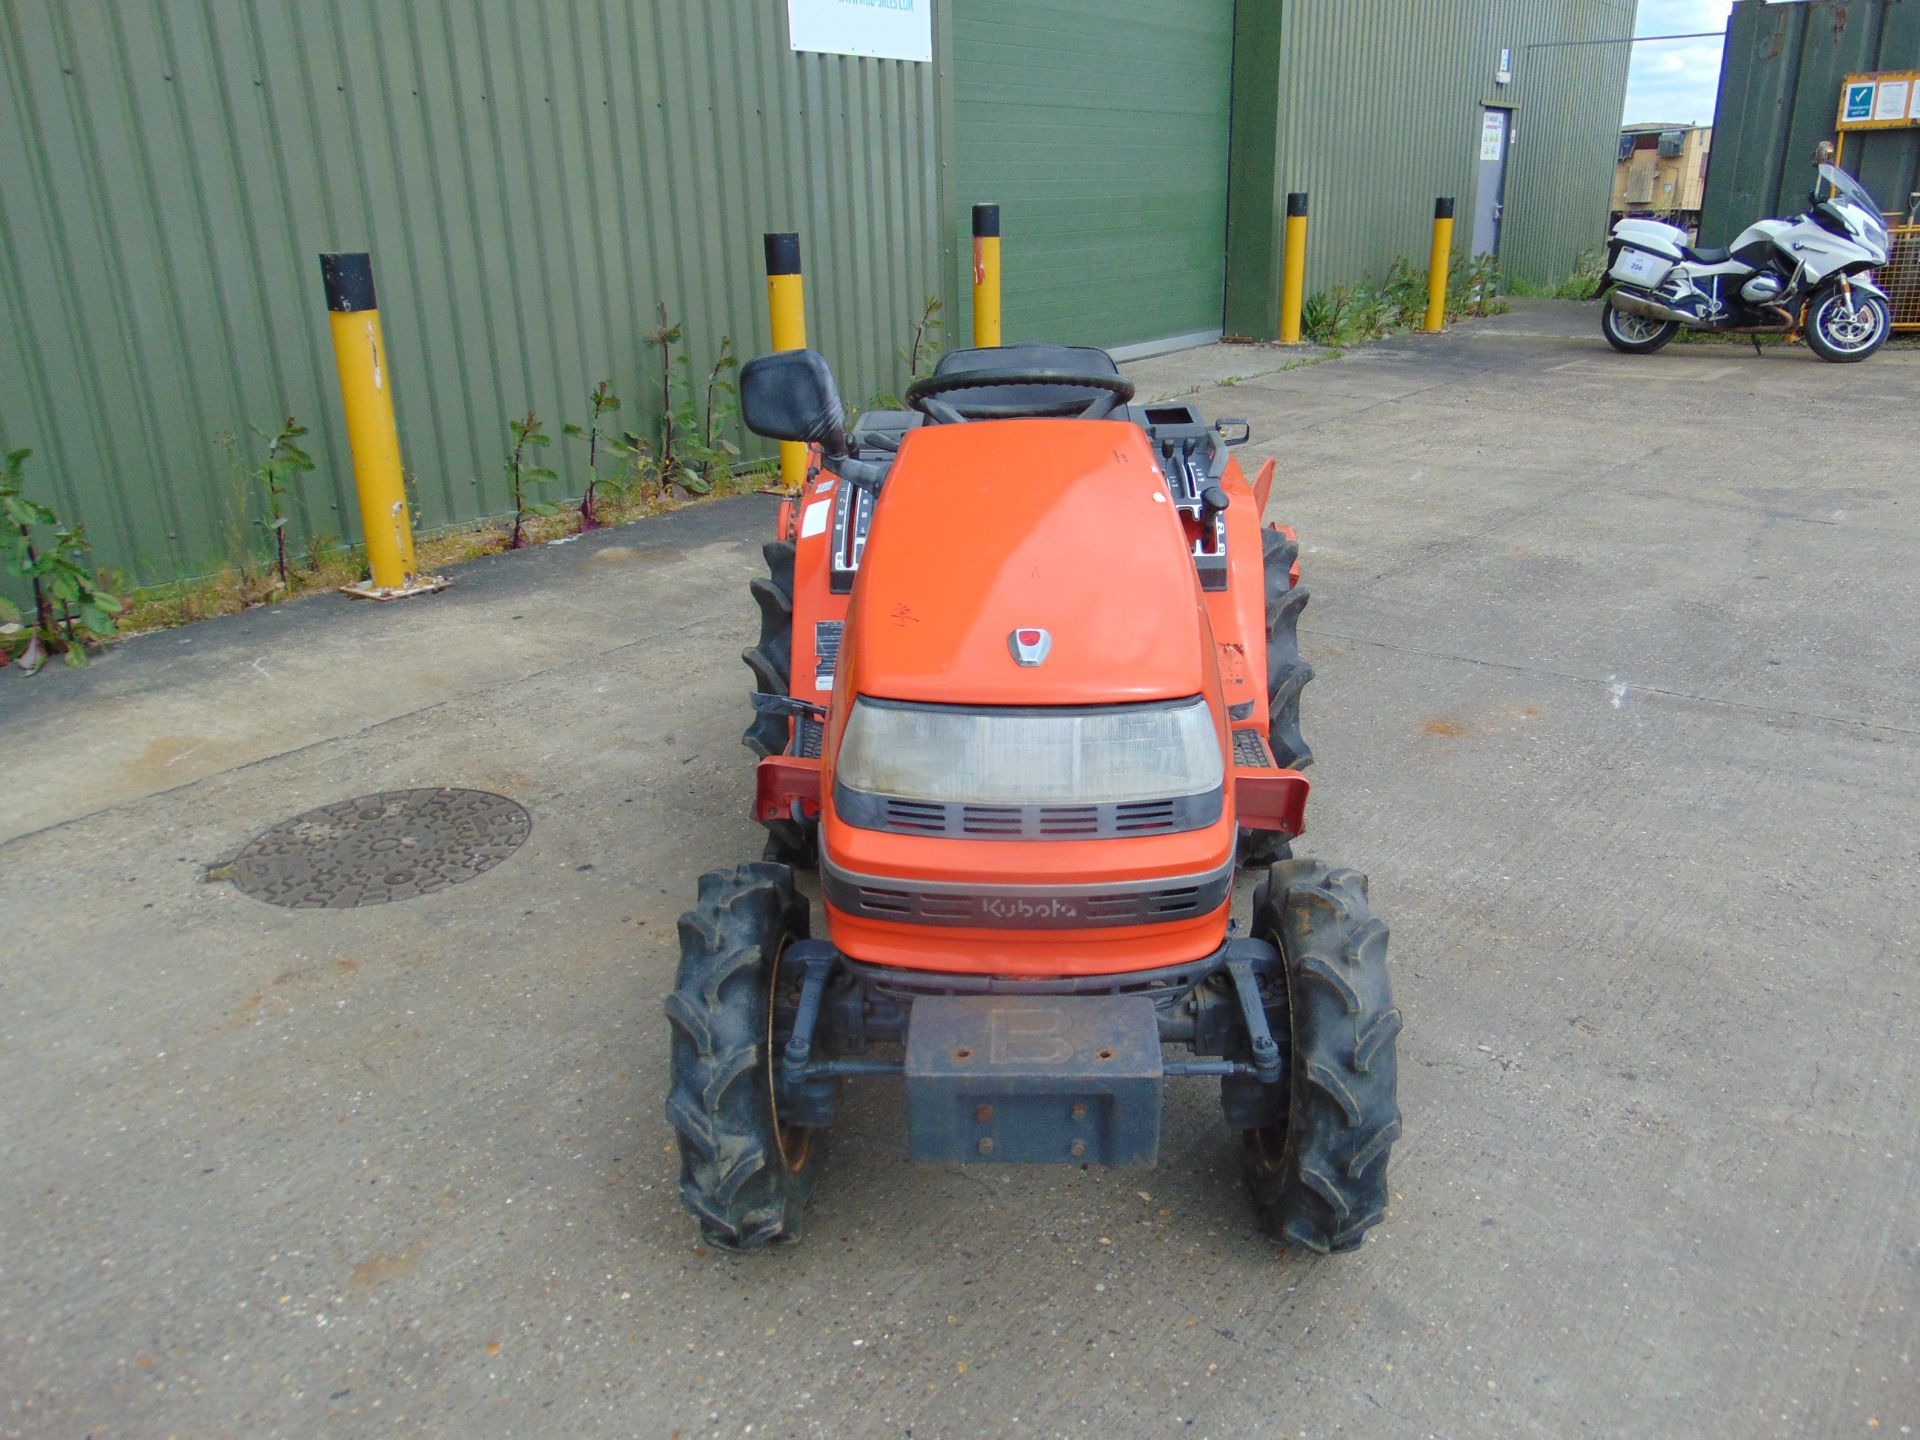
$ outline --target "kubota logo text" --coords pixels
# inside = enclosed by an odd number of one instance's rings
[[[1079,911],[1076,902],[1055,897],[1044,900],[1009,899],[988,897],[981,900],[981,910],[986,917],[1003,920],[1039,921],[1078,918]]]

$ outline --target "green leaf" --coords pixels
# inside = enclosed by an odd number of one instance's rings
[[[68,645],[65,651],[65,657],[69,666],[80,669],[88,664],[88,658],[84,645],[77,642]]]
[[[741,453],[738,446],[728,440],[720,439],[719,446],[726,455],[737,458]]]
[[[558,479],[557,472],[552,469],[543,467],[526,467],[523,472],[527,479],[543,482],[552,482]]]
[[[580,425],[572,422],[568,422],[563,425],[563,433],[568,436],[578,437],[585,433]]]
[[[527,512],[545,516],[549,516],[557,513],[557,506],[551,502],[535,500],[528,500],[523,507]]]

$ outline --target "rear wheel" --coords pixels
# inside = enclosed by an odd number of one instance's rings
[[[1310,860],[1293,860],[1274,866],[1254,894],[1253,935],[1276,945],[1284,958],[1284,990],[1277,986],[1268,1021],[1278,1035],[1290,1036],[1290,1073],[1274,1086],[1273,1124],[1243,1132],[1245,1174],[1265,1232],[1284,1242],[1320,1254],[1355,1249],[1388,1208],[1387,1165],[1390,1148],[1402,1131],[1397,1099],[1397,1038],[1403,1021],[1393,1004],[1386,964],[1388,929],[1369,909],[1365,876]]]
[[[800,1239],[803,1209],[810,1197],[825,1150],[825,1132],[782,1124],[776,1104],[772,1069],[785,1045],[780,1019],[791,1025],[791,1010],[775,1004],[784,953],[791,942],[809,936],[808,908],[787,866],[760,862],[701,876],[697,905],[679,919],[681,958],[676,984],[664,1007],[671,1027],[671,1086],[666,1115],[676,1132],[682,1164],[681,1193],[709,1244],[742,1251]]]
[[[770,576],[751,581],[749,590],[761,611],[761,632],[758,642],[741,655],[755,677],[755,692],[785,697],[791,694],[795,557],[793,541],[771,541],[762,548]],[[799,865],[812,864],[816,824],[787,818],[762,821],[769,833],[764,859]],[[790,741],[793,723],[789,716],[757,712],[743,735],[743,743],[761,757],[785,753]]]
[[[1806,336],[1809,347],[1823,360],[1838,363],[1853,363],[1868,358],[1885,344],[1890,328],[1890,313],[1885,301],[1874,295],[1856,291],[1849,302],[1846,294],[1836,286],[1825,291],[1814,299],[1807,321]]]
[[[1616,309],[1610,301],[1602,308],[1601,327],[1603,335],[1614,348],[1625,353],[1644,354],[1659,350],[1676,336],[1680,328],[1678,322],[1658,320]]]
[[[1297,632],[1298,617],[1310,599],[1306,588],[1293,583],[1292,572],[1300,551],[1297,541],[1278,529],[1262,528],[1269,708],[1267,737],[1277,763],[1286,768],[1305,769],[1314,757],[1301,731],[1300,700],[1303,687],[1313,678],[1314,670],[1300,655]],[[1271,864],[1291,856],[1288,842],[1272,832],[1241,831],[1239,864],[1250,866]]]

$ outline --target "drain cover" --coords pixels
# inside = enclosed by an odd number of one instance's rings
[[[340,802],[303,813],[272,828],[248,844],[224,870],[239,890],[266,903],[296,908],[349,908],[401,900],[437,891],[479,876],[513,854],[528,837],[532,823],[524,807],[502,796],[478,790],[437,788],[384,792]]]

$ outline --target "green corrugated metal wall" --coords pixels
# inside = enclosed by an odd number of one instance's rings
[[[1630,47],[1611,45],[1527,49],[1535,43],[1611,39],[1633,33],[1635,0],[1421,0],[1240,0],[1235,85],[1235,145],[1227,329],[1268,338],[1276,333],[1284,199],[1290,190],[1311,196],[1308,292],[1381,274],[1396,255],[1425,263],[1434,197],[1450,194],[1458,199],[1457,244],[1469,244],[1483,107],[1512,106],[1517,135],[1510,156],[1500,259],[1507,274],[1540,281],[1567,274],[1583,249],[1603,243]],[[1501,48],[1514,51],[1513,81],[1497,87],[1493,76]]]
[[[790,52],[780,0],[694,6],[681,0],[199,0],[195,3],[0,0],[0,445],[34,448],[34,485],[90,531],[100,561],[148,582],[212,569],[228,558],[232,487],[215,437],[294,413],[310,424],[320,471],[306,480],[295,534],[358,530],[317,270],[320,250],[371,250],[383,301],[404,447],[427,528],[503,511],[506,421],[533,406],[558,429],[603,375],[627,398],[626,424],[649,420],[660,376],[643,340],[661,300],[686,324],[696,366],[729,334],[743,355],[768,345],[759,235],[792,227],[805,236],[811,333],[855,401],[899,386],[897,358],[926,294],[946,297],[951,341],[967,339],[966,208],[976,198],[1007,206],[1007,332],[1114,342],[1188,328],[1218,292],[1223,251],[1253,320],[1228,327],[1267,335],[1278,261],[1272,221],[1287,189],[1314,193],[1312,287],[1425,254],[1431,197],[1452,191],[1468,215],[1481,99],[1520,107],[1504,250],[1510,271],[1536,277],[1566,269],[1604,219],[1626,47],[1526,52],[1528,41],[1627,34],[1634,0],[1238,0],[1232,79],[1222,68],[1228,0],[1171,6],[1136,0],[940,0],[932,65]],[[1076,127],[1078,154],[1131,167],[1102,205],[981,158],[997,104],[991,58],[957,48],[948,17],[989,37],[995,16],[1026,30],[1026,51],[1053,54],[1075,102],[1045,111]],[[1218,206],[1229,84],[1234,85],[1230,207]],[[1516,49],[1515,84],[1493,89],[1498,47]],[[1050,223],[1085,235],[1085,258],[1047,240]],[[1049,40],[1045,17],[1083,17]],[[575,484],[580,456],[559,446]]]
[[[1820,140],[1834,138],[1841,89],[1847,73],[1920,69],[1920,0],[1809,0],[1791,5],[1742,0],[1733,8],[1724,55],[1700,236],[1708,243],[1723,243],[1756,219],[1803,209],[1813,176],[1812,152]],[[1920,183],[1920,129],[1849,133],[1842,159],[1883,204],[1903,213]]]
[[[1008,264],[1004,284],[1005,340],[1048,339],[1113,347],[1220,329],[1224,281],[1234,0],[965,0],[954,7],[954,141],[959,237],[965,243],[974,201],[997,201],[1018,262]],[[971,333],[971,287],[961,289],[957,335]]]
[[[217,437],[294,412],[311,426],[320,471],[306,481],[299,531],[358,531],[316,259],[322,249],[371,250],[386,321],[406,464],[418,474],[422,524],[432,526],[504,510],[505,420],[534,406],[558,428],[602,375],[628,399],[629,426],[659,377],[642,340],[662,299],[686,325],[697,365],[729,334],[748,355],[768,345],[760,233],[792,227],[805,235],[811,338],[832,356],[852,397],[892,387],[905,322],[941,281],[935,66],[789,52],[783,5],[694,6],[639,0],[410,0],[405,4],[206,0],[196,4],[0,1],[0,445],[35,449],[30,473],[66,517],[84,520],[100,561],[148,581],[207,570],[225,558],[229,485]]]

